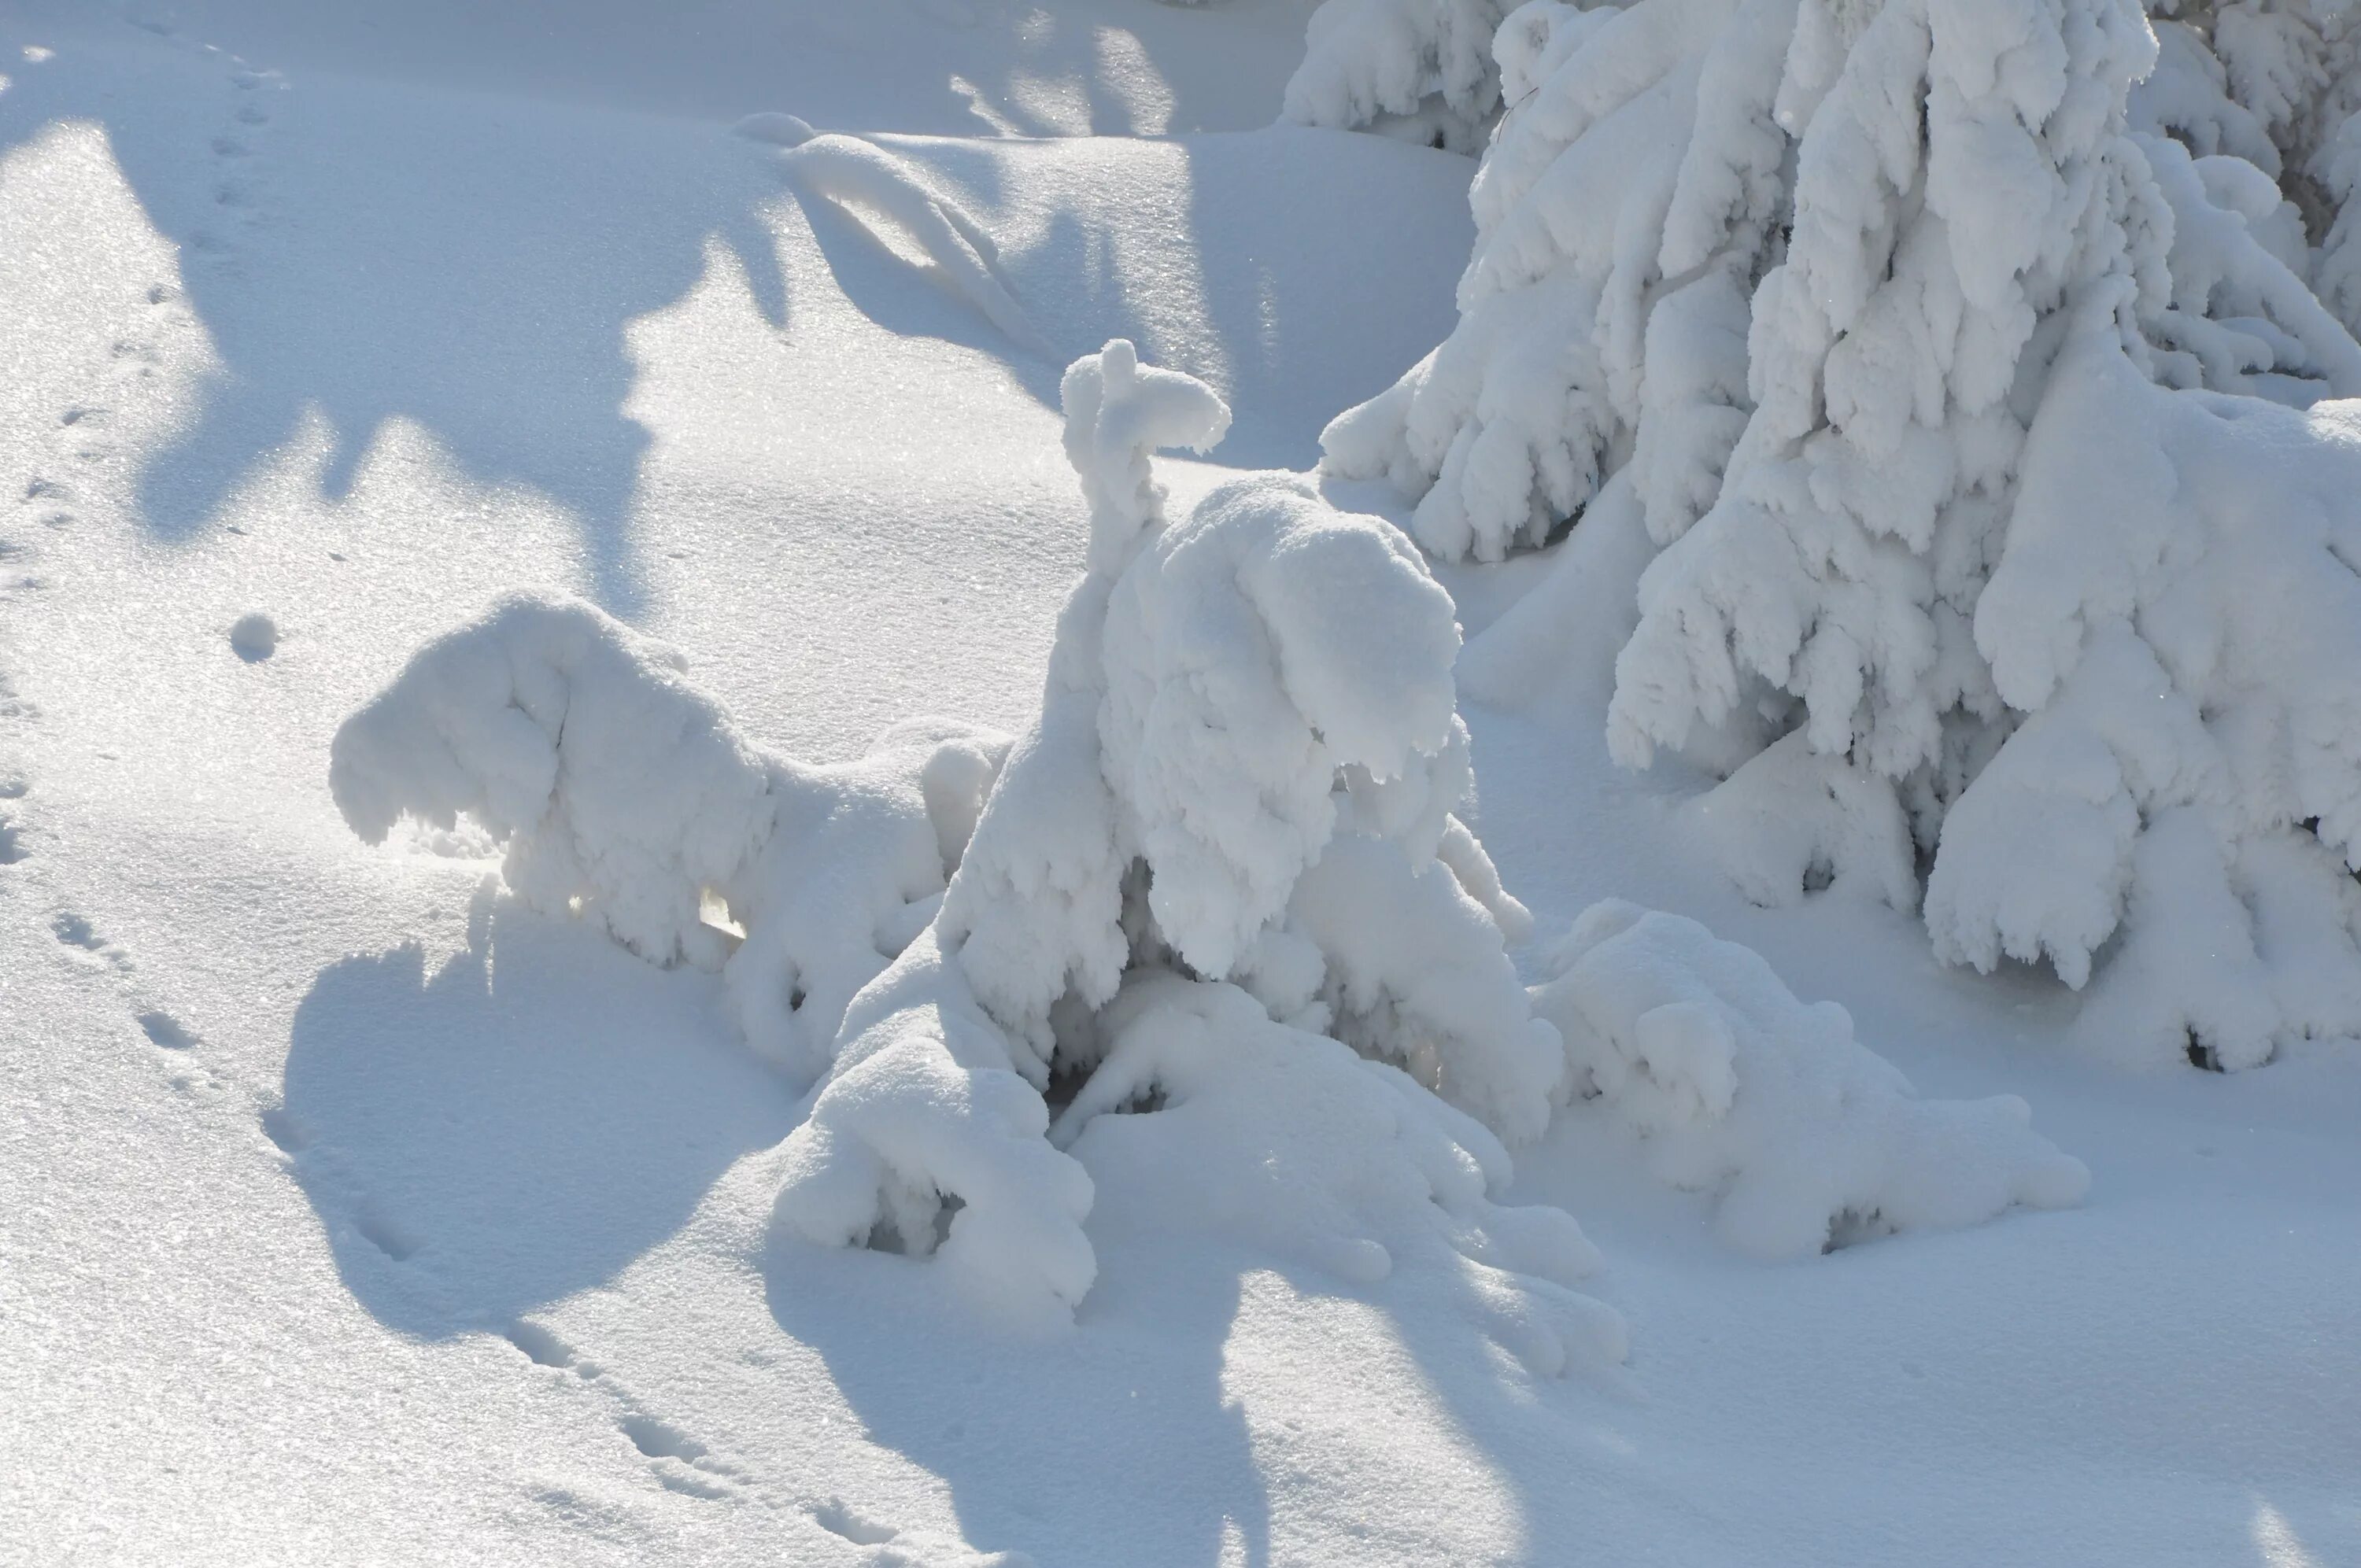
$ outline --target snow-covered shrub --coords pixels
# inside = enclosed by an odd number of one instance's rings
[[[1508,1155],[1487,1128],[1442,1102],[1397,1068],[1356,1056],[1337,1041],[1277,1023],[1245,992],[1165,973],[1131,981],[1106,1017],[1107,1057],[1050,1132],[1091,1172],[1100,1198],[1093,1223],[1243,1241],[1367,1286],[1398,1273],[1444,1278],[1488,1334],[1541,1376],[1555,1376],[1574,1363],[1622,1360],[1627,1336],[1618,1315],[1572,1287],[1598,1267],[1598,1254],[1562,1209],[1501,1206],[1488,1197],[1512,1176]],[[1115,1113],[1149,1105],[1155,1114]]]
[[[1714,1195],[1716,1232],[1733,1248],[1773,1259],[1808,1255],[1865,1235],[1980,1223],[2015,1204],[2049,1209],[2077,1203],[2088,1188],[2088,1169],[2030,1130],[2026,1103],[2011,1096],[1976,1102],[1921,1101],[1898,1069],[1854,1040],[1850,1017],[1836,1003],[1801,1003],[1752,950],[1718,939],[1696,922],[1610,901],[1587,910],[1552,959],[1553,980],[1535,991],[1536,1006],[1564,1035],[1587,1115],[1605,1118],[1639,1137],[1650,1169],[1666,1183]]]
[[[1077,1118],[1154,1089],[1170,1102],[1213,1092],[1166,1013],[1219,1023],[1224,1060],[1312,1050],[1262,1074],[1268,1093],[1388,1108],[1399,1149],[1308,1158],[1297,1213],[1324,1212],[1370,1187],[1367,1161],[1410,1161],[1383,1191],[1423,1196],[1476,1256],[1497,1227],[1466,1170],[1506,1174],[1487,1135],[1432,1098],[1432,1090],[1511,1139],[1538,1134],[1566,1076],[1563,1047],[1519,985],[1503,943],[1526,919],[1454,812],[1470,781],[1450,674],[1458,641],[1450,600],[1388,524],[1333,510],[1295,476],[1258,475],[1214,489],[1184,520],[1168,522],[1148,456],[1158,447],[1211,445],[1228,411],[1202,382],[1142,367],[1120,340],[1068,370],[1066,444],[1092,510],[1088,569],[1062,610],[1038,724],[1016,742],[933,927],[850,1011],[834,1069],[782,1157],[781,1223],[825,1245],[887,1240],[912,1253],[936,1252],[983,1291],[1031,1313],[1071,1307],[1090,1284],[1089,1178],[1049,1142],[1045,1090],[1082,1083],[1060,1136],[1080,1138]],[[1395,1083],[1380,1062],[1400,1063],[1426,1087]],[[1243,1180],[1195,1164],[1194,1180]]]
[[[419,651],[394,682],[341,726],[332,747],[331,790],[348,825],[375,844],[405,815],[448,829],[463,812],[507,845],[503,879],[521,898],[544,911],[576,911],[645,958],[722,970],[732,1009],[755,1048],[808,1080],[825,1068],[847,1004],[931,920],[1006,749],[1005,738],[936,719],[896,726],[862,759],[818,767],[758,750],[739,735],[715,704],[685,679],[682,657],[582,602],[515,596]],[[743,935],[742,942],[703,916],[717,903]]]
[[[1501,107],[1502,85],[1492,50],[1493,37],[1513,0],[1323,0],[1307,25],[1306,52],[1286,87],[1282,113],[1288,122],[1342,129],[1369,129],[1454,151],[1477,151]]]

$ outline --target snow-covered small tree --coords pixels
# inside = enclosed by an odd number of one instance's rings
[[[1512,1139],[1538,1134],[1566,1076],[1559,1036],[1532,1013],[1503,948],[1526,919],[1454,810],[1469,786],[1466,733],[1455,716],[1450,672],[1458,640],[1450,600],[1388,524],[1333,510],[1293,476],[1261,475],[1216,488],[1179,522],[1167,521],[1148,453],[1218,440],[1228,411],[1202,382],[1140,366],[1122,341],[1067,372],[1067,444],[1093,516],[1087,571],[1061,613],[1038,723],[1016,742],[934,927],[852,1010],[830,1079],[783,1154],[780,1220],[796,1234],[834,1245],[887,1238],[1029,1310],[1072,1306],[1090,1283],[1089,1178],[1049,1141],[1045,1090],[1082,1084],[1057,1140],[1080,1138],[1085,1113],[1153,1092],[1167,1105],[1217,1089],[1162,1021],[1178,1012],[1214,1023],[1237,1072],[1268,1054],[1316,1053],[1259,1070],[1259,1093],[1364,1103],[1369,1072],[1415,1074],[1378,1096],[1379,1153],[1361,1148],[1270,1212],[1325,1235],[1368,1159],[1398,1162],[1396,1190],[1444,1209],[1463,1253],[1523,1257],[1518,1270],[1567,1277],[1589,1255],[1558,1222],[1509,1222],[1472,1186],[1435,1168],[1506,1173],[1491,1134],[1427,1092],[1431,1089]]]
[[[1097,1266],[1083,1224],[1104,1178],[1129,1223],[1247,1239],[1369,1287],[1406,1258],[1536,1371],[1623,1354],[1620,1320],[1570,1287],[1598,1260],[1565,1212],[1496,1202],[1511,1172],[1504,1141],[1532,1137],[1570,1096],[1690,1150],[1664,1172],[1687,1186],[1731,1185],[1732,1239],[1757,1251],[1799,1251],[1854,1226],[1964,1223],[2016,1202],[2070,1202],[2081,1169],[1993,1107],[1921,1104],[1823,1008],[1804,1009],[1759,960],[1686,923],[1594,911],[1546,988],[1524,990],[1505,950],[1531,924],[1456,812],[1472,782],[1451,674],[1459,641],[1451,601],[1389,524],[1334,509],[1297,475],[1258,474],[1215,488],[1174,521],[1149,464],[1157,447],[1211,445],[1229,412],[1202,382],[1142,367],[1121,340],[1066,373],[1066,445],[1090,508],[1088,566],[1061,611],[1038,719],[1014,745],[934,720],[897,728],[864,760],[818,769],[753,749],[680,674],[678,658],[585,605],[518,598],[430,645],[337,732],[330,783],[348,822],[376,842],[405,815],[448,826],[464,813],[507,843],[510,884],[538,907],[580,915],[655,961],[719,964],[750,1040],[795,1069],[826,1066],[805,1120],[772,1156],[779,1235],[937,1256],[953,1280],[1021,1317],[1059,1321],[1084,1296]],[[744,934],[734,953],[710,917],[718,906]]]

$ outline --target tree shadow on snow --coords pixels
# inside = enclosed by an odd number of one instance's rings
[[[641,608],[644,592],[631,535],[631,502],[650,432],[621,411],[634,375],[623,344],[626,323],[677,301],[700,277],[706,236],[718,233],[740,252],[766,313],[781,325],[787,307],[773,238],[756,208],[777,194],[776,174],[720,126],[499,99],[363,79],[287,76],[178,32],[89,16],[79,33],[0,27],[10,84],[0,94],[0,153],[65,120],[96,122],[151,225],[180,248],[180,286],[220,357],[193,420],[167,447],[147,455],[137,483],[142,521],[159,539],[183,541],[202,529],[247,472],[316,412],[332,433],[324,488],[342,499],[379,427],[393,418],[417,422],[479,483],[529,487],[564,506],[577,522],[593,597],[625,616]],[[54,53],[20,62],[16,45],[38,43]]]
[[[719,1024],[707,977],[658,972],[586,927],[478,896],[467,948],[431,970],[418,946],[345,959],[322,972],[296,1013],[280,1105],[265,1121],[321,1218],[344,1282],[379,1322],[428,1340],[500,1326],[532,1310],[608,1280],[681,1226],[723,1170],[746,1152],[776,1143],[794,1122],[793,1097]]]
[[[1101,1275],[1079,1313],[1075,1332],[1036,1337],[1001,1331],[944,1288],[928,1263],[875,1253],[818,1248],[795,1239],[774,1238],[764,1263],[770,1309],[785,1333],[819,1352],[871,1441],[897,1451],[949,1485],[967,1540],[1024,1552],[1041,1568],[1145,1568],[1270,1563],[1268,1497],[1244,1410],[1224,1388],[1224,1347],[1239,1304],[1244,1262],[1202,1246],[1100,1248]]]

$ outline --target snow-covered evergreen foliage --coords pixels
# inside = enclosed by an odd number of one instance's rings
[[[347,823],[367,841],[379,843],[403,815],[449,828],[463,813],[507,845],[503,880],[535,908],[578,913],[648,959],[722,970],[732,1008],[752,1046],[807,1080],[824,1069],[848,1003],[931,920],[1007,747],[1005,738],[940,720],[917,720],[893,729],[862,759],[818,767],[752,747],[683,674],[683,658],[584,603],[514,596],[419,651],[396,681],[342,725],[332,747],[331,790]],[[708,907],[744,932],[741,941],[706,919]]]
[[[1588,1110],[1638,1136],[1653,1173],[1670,1184],[1714,1195],[1716,1232],[1732,1247],[1772,1259],[1806,1255],[1872,1234],[1978,1223],[2015,1205],[2051,1208],[2077,1203],[2089,1186],[2088,1169],[2029,1129],[2029,1107],[2013,1096],[1976,1102],[1921,1101],[1900,1071],[1854,1040],[1850,1017],[1836,1003],[1801,1003],[1755,952],[1716,938],[1698,923],[1611,900],[1585,913],[1552,959],[1553,979],[1535,992],[1537,1010],[1562,1030]]]
[[[1175,1101],[1213,1091],[1173,1041],[1194,1036],[1167,1012],[1220,1023],[1224,1050],[1243,1063],[1337,1037],[1356,1047],[1269,1068],[1261,1092],[1382,1108],[1408,1165],[1394,1186],[1441,1206],[1471,1257],[1493,1227],[1481,1190],[1446,1170],[1506,1171],[1488,1134],[1427,1094],[1433,1088],[1510,1138],[1538,1134],[1566,1073],[1559,1037],[1532,1013],[1503,946],[1526,920],[1454,811],[1470,781],[1449,673],[1458,640],[1450,602],[1405,542],[1379,521],[1334,511],[1293,476],[1260,475],[1216,488],[1183,520],[1168,523],[1148,454],[1217,441],[1228,411],[1202,382],[1141,366],[1120,340],[1066,374],[1067,447],[1092,510],[1088,569],[1062,611],[1038,723],[1016,742],[934,927],[851,1011],[832,1075],[784,1153],[780,1218],[794,1233],[831,1245],[889,1237],[906,1251],[937,1251],[988,1293],[1029,1311],[1078,1300],[1094,1270],[1081,1225],[1093,1189],[1082,1169],[1048,1143],[1047,1089],[1088,1078],[1060,1133],[1073,1139],[1082,1116],[1149,1092]],[[1327,1212],[1369,1182],[1352,1172],[1377,1155],[1356,1146],[1347,1164],[1312,1162],[1293,1201]],[[1398,1062],[1428,1088],[1368,1089]]]
[[[2325,843],[2361,861],[2330,818],[2355,774],[2336,774],[2324,712],[2343,701],[2334,678],[2237,643],[2235,582],[2282,573],[2326,625],[2351,574],[2327,565],[2325,491],[2361,481],[2340,422],[2209,400],[2231,392],[2297,406],[2361,393],[2361,347],[2318,296],[2302,211],[2274,181],[2320,119],[2344,23],[2318,6],[2240,3],[2167,23],[2162,49],[2132,0],[1636,0],[1616,10],[1527,5],[1499,33],[1502,69],[1536,85],[1496,135],[1471,195],[1478,227],[1455,334],[1381,397],[1340,417],[1323,438],[1331,473],[1389,478],[1417,499],[1413,532],[1435,554],[1488,558],[1539,543],[1612,492],[1639,509],[1661,554],[1640,579],[1638,625],[1618,658],[1609,743],[1631,766],[1670,748],[1725,776],[1704,823],[1752,897],[1775,903],[1834,881],[1915,907],[1926,871],[1936,948],[1955,962],[2046,958],[2078,987],[2113,939],[2146,1003],[2136,1023],[2092,997],[2086,1025],[2147,1051],[2244,1065],[2299,1034],[2361,1032],[2361,1006],[2229,1002],[2220,976],[2252,953],[2240,992],[2345,997],[2356,959],[2344,917],[2308,927],[2300,961],[2284,908],[2340,909],[2343,894],[2260,895],[2241,845],[2287,839],[2275,877]],[[2071,720],[2048,711],[2111,620],[2158,653],[2143,726],[2168,696],[2190,715],[2170,752],[2097,746],[2093,706],[2130,700],[2128,674]],[[2231,435],[2235,409],[2301,460],[2254,466],[2290,486],[2270,506],[2241,505],[2196,480]],[[2204,903],[2223,934],[2210,964],[2154,965],[2136,956],[2171,911]],[[2151,804],[2211,802],[2207,859],[2154,820]],[[2065,798],[2130,815],[2106,834],[2076,839],[2055,814]],[[2101,395],[2125,421],[2053,441]]]
[[[1323,0],[1307,27],[1306,51],[1286,88],[1282,115],[1290,122],[1344,129],[1369,129],[1452,150],[1470,152],[1479,149],[1502,104],[1502,83],[1491,44],[1510,0]]]
[[[1389,524],[1334,509],[1293,474],[1237,478],[1170,521],[1150,454],[1218,441],[1229,411],[1202,382],[1148,367],[1119,340],[1065,375],[1066,447],[1091,511],[1087,568],[1061,613],[1038,721],[1015,744],[930,719],[899,727],[861,761],[818,769],[753,749],[681,674],[679,658],[584,604],[515,598],[429,646],[337,732],[330,782],[349,824],[376,842],[405,814],[448,828],[464,813],[507,844],[510,884],[536,906],[581,914],[651,959],[718,965],[751,1042],[798,1071],[825,1070],[805,1120],[773,1156],[781,1234],[939,1256],[967,1290],[1024,1318],[1058,1320],[1090,1288],[1096,1263],[1084,1230],[1101,1171],[1131,1203],[1191,1173],[1160,1222],[1228,1233],[1368,1286],[1404,1258],[1455,1288],[1484,1329],[1543,1373],[1623,1354],[1620,1320],[1570,1288],[1598,1259],[1567,1215],[1496,1202],[1511,1172],[1503,1140],[1529,1139],[1576,1091],[1656,1132],[1675,1129],[1640,1086],[1651,1080],[1699,1128],[1684,1180],[1753,1191],[1733,1239],[1756,1251],[1795,1251],[1842,1215],[1891,1225],[1965,1223],[2015,1202],[2070,1201],[2069,1167],[2047,1144],[1976,1107],[1901,1106],[1907,1086],[1745,954],[1684,923],[1594,916],[1552,985],[1528,992],[1505,952],[1531,923],[1456,811],[1473,783],[1451,674],[1459,640],[1451,601]],[[1706,1033],[1666,1044],[1663,1023],[1684,1007]],[[744,931],[728,959],[715,906]]]

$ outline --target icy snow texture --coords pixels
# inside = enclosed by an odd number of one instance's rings
[[[1715,1195],[1715,1231],[1731,1247],[1769,1259],[1806,1255],[1872,1234],[1978,1224],[2014,1205],[2055,1209],[2080,1201],[2090,1183],[2087,1168],[2031,1131],[2026,1102],[2012,1096],[1975,1102],[1921,1101],[1901,1072],[1854,1040],[1851,1018],[1836,1003],[1801,1003],[1755,952],[1716,938],[1697,922],[1609,900],[1582,916],[1553,959],[1554,979],[1535,991],[1537,1009],[1562,1031],[1586,1100],[1641,1137],[1651,1170],[1666,1183]]]
[[[1525,920],[1474,839],[1451,814],[1470,783],[1449,671],[1458,641],[1450,601],[1405,543],[1379,521],[1334,511],[1293,476],[1255,476],[1215,489],[1184,521],[1168,527],[1148,455],[1159,446],[1210,446],[1228,411],[1202,382],[1139,366],[1127,342],[1071,366],[1063,382],[1067,447],[1093,512],[1087,572],[1062,612],[1038,725],[1016,744],[932,932],[851,1010],[836,1068],[785,1152],[778,1215],[789,1231],[825,1244],[878,1241],[943,1256],[973,1288],[1029,1318],[1073,1306],[1093,1278],[1087,1177],[1042,1140],[1051,1077],[1090,1074],[1114,1042],[1100,1014],[1129,977],[1174,970],[1252,997],[1261,1015],[1396,1060],[1510,1137],[1538,1134],[1565,1074],[1562,1046],[1518,986],[1502,935]]]
[[[941,720],[917,720],[890,730],[864,758],[818,768],[754,749],[683,675],[684,659],[586,604],[515,595],[421,650],[394,682],[341,726],[332,749],[331,788],[348,825],[374,844],[404,815],[449,830],[463,813],[507,844],[504,880],[524,900],[549,912],[578,911],[643,958],[723,970],[732,1009],[754,1048],[808,1080],[824,1069],[847,1004],[930,920],[1005,751],[1005,739]],[[732,954],[730,935],[702,916],[717,900],[745,935]]]

